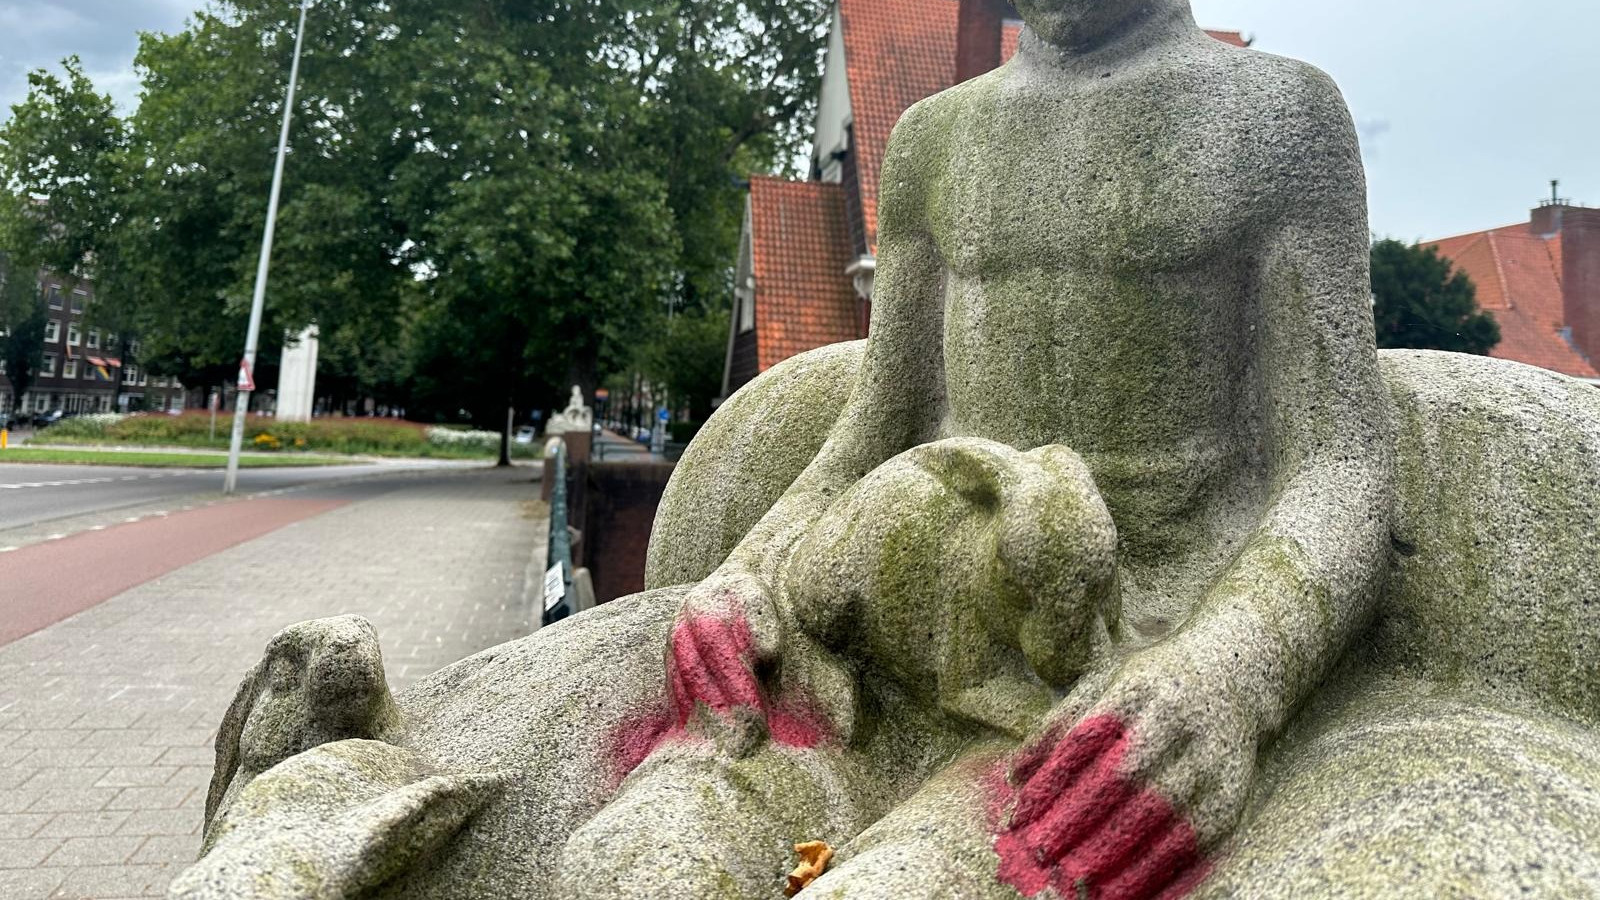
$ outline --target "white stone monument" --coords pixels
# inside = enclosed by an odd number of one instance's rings
[[[574,432],[590,432],[593,421],[593,410],[584,404],[581,388],[574,384],[567,408],[562,412],[552,417],[546,428],[546,436],[554,436]]]
[[[315,398],[316,372],[319,352],[318,329],[312,324],[297,336],[286,337],[280,368],[280,376],[277,400],[277,420],[287,422],[309,422],[312,416]]]

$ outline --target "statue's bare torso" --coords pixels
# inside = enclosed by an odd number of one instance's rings
[[[1258,452],[1266,422],[1259,358],[1262,246],[1297,167],[1275,157],[1271,137],[1287,103],[1326,84],[1307,67],[1292,61],[1229,48],[1202,35],[1169,65],[1127,66],[1077,77],[1048,73],[1028,57],[923,103],[909,114],[889,152],[936,162],[918,167],[919,181],[884,187],[910,196],[942,270],[943,399],[940,436],[982,436],[1025,450],[1052,444],[1071,446],[1087,460],[1122,532],[1131,625],[1156,635],[1181,616],[1254,527],[1268,504],[1269,465]],[[1271,67],[1286,96],[1269,96],[1228,70]],[[1258,159],[1250,190],[1241,190],[1236,160]],[[1130,129],[1128,108],[1150,110]]]

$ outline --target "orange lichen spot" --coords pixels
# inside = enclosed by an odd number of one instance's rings
[[[795,845],[795,850],[801,861],[794,871],[787,876],[786,896],[793,897],[825,872],[834,855],[834,850],[824,841],[813,841]]]

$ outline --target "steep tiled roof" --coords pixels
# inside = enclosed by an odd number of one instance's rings
[[[1560,237],[1546,239],[1532,233],[1526,223],[1439,240],[1430,244],[1475,282],[1479,306],[1493,315],[1501,328],[1502,340],[1490,355],[1585,378],[1598,378],[1596,368],[1579,353],[1562,334],[1564,323]]]
[[[820,346],[858,338],[857,296],[845,272],[851,262],[842,188],[838,183],[800,182],[757,176],[751,182],[752,245],[758,366],[761,372],[792,356]]]
[[[892,129],[904,111],[917,102],[955,84],[958,0],[840,0],[841,11],[863,214],[868,246],[876,248],[877,223],[876,214],[881,165]]]
[[[863,214],[868,246],[876,250],[878,189],[882,162],[892,129],[905,110],[918,101],[955,85],[958,0],[840,0]],[[1014,55],[1021,29],[1020,22],[1006,22],[1002,37],[1002,60]],[[1249,46],[1239,32],[1208,31],[1214,38],[1239,47]]]

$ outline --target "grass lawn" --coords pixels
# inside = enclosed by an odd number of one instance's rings
[[[51,449],[33,449],[24,447],[0,450],[0,463],[27,463],[165,468],[224,468],[227,460],[226,454],[207,454]],[[360,464],[346,459],[288,454],[281,456],[241,456],[241,468],[299,467]]]

